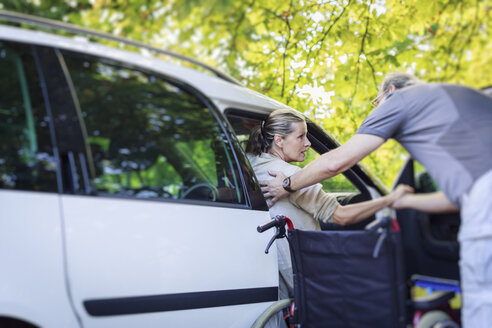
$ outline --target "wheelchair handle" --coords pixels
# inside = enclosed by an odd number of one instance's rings
[[[293,230],[293,225],[290,219],[284,216],[276,215],[272,220],[257,227],[257,232],[261,233],[275,227],[276,229],[274,236],[270,239],[264,253],[268,254],[269,250],[273,243],[276,239],[285,238],[286,236],[286,230],[285,225],[287,224],[288,230]]]
[[[270,229],[273,227],[278,226],[279,224],[279,223],[275,218],[270,221],[263,224],[257,227],[257,231],[260,233],[261,233]]]
[[[367,225],[366,224],[365,230],[369,232],[374,232],[378,230],[380,228],[390,229],[392,226],[392,220],[390,217],[384,216],[384,217],[376,219]]]
[[[276,215],[278,216],[273,217],[271,221],[265,223],[257,227],[257,232],[261,233],[268,230],[272,228],[272,227],[283,228],[287,225],[287,229],[289,230],[293,230],[294,228],[292,221],[287,217],[282,215]]]

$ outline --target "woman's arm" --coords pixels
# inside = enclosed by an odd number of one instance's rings
[[[321,184],[316,184],[289,194],[288,201],[307,212],[316,220],[327,222],[332,216],[334,212],[339,205],[335,197],[331,194],[324,192]]]
[[[339,205],[333,214],[333,223],[341,225],[346,225],[356,223],[374,214],[381,209],[389,206],[401,197],[409,193],[413,193],[413,188],[406,185],[399,185],[396,189],[389,194],[380,198],[359,203],[346,205],[345,206]]]
[[[358,222],[372,215],[379,210],[392,204],[397,199],[401,197],[405,194],[413,192],[411,187],[404,185],[400,185],[394,191],[387,195],[377,199],[343,206],[338,203],[334,196],[323,191],[320,184],[318,184],[290,194],[289,201],[295,204],[310,214],[316,219],[328,223],[330,218],[334,218],[332,222],[342,225],[346,225]]]

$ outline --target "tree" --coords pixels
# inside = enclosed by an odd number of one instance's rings
[[[428,82],[443,81],[463,84],[478,88],[492,85],[491,3],[486,0],[387,0],[373,0],[235,1],[231,0],[187,1],[169,0],[111,1],[107,0],[51,2],[22,0],[4,2],[4,8],[62,20],[138,40],[194,57],[228,72],[247,86],[282,102],[308,115],[343,142],[349,138],[372,109],[370,101],[377,93],[377,87],[385,73],[396,70],[409,71]],[[405,151],[394,142],[389,142],[363,162],[389,186],[402,162]]]

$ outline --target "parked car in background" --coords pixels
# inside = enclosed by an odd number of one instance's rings
[[[102,39],[115,37],[56,22],[0,10],[0,141],[0,326],[15,327],[249,327],[262,312],[277,299],[278,285],[276,249],[265,255],[264,250],[271,235],[257,234],[256,227],[269,219],[268,209],[242,146],[252,128],[273,111],[287,106],[243,86],[231,78],[194,60],[165,52],[169,56],[199,67],[202,71],[177,65],[152,55],[118,49],[82,39],[56,35],[84,33]],[[325,183],[325,190],[337,193],[342,204],[382,197],[386,189],[357,164],[342,175]],[[336,140],[312,121],[308,126],[313,158],[338,146]],[[117,39],[157,55],[163,51],[133,42]],[[50,32],[29,28],[25,25],[48,28]]]

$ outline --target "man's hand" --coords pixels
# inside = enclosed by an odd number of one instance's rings
[[[417,194],[406,193],[392,203],[391,207],[396,210],[407,209],[413,209],[429,213],[444,213],[459,212],[459,207],[452,203],[442,191],[434,192],[433,193]]]
[[[403,203],[402,199],[406,197],[406,195],[414,193],[414,189],[410,186],[404,184],[400,184],[388,195],[390,198],[392,202],[391,207],[394,209],[401,209],[402,203]]]
[[[285,190],[282,186],[282,182],[287,176],[281,172],[276,171],[268,172],[272,177],[276,178],[271,180],[266,180],[260,181],[261,190],[264,196],[267,200],[268,207],[271,207],[280,199],[288,196],[289,192]]]
[[[397,198],[390,206],[391,208],[395,210],[400,210],[405,209],[409,206],[407,204],[406,206],[407,200],[407,195],[405,194],[406,195],[402,195],[402,197]]]

